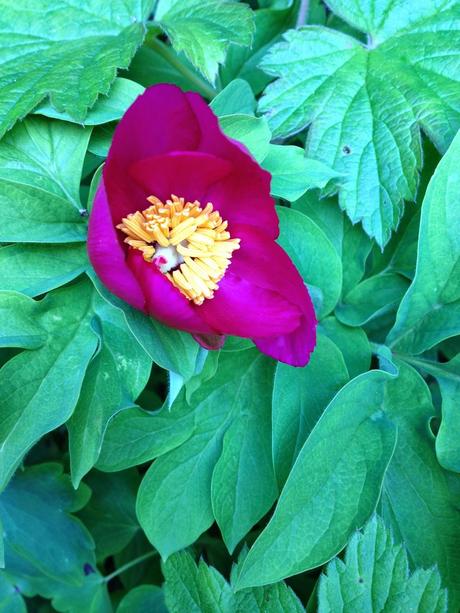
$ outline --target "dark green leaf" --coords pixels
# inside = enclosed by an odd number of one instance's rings
[[[421,613],[447,613],[447,591],[441,588],[440,574],[435,569],[425,570],[418,569],[410,575],[407,555],[402,545],[395,545],[392,536],[380,518],[374,516],[361,533],[356,531],[346,549],[344,561],[336,558],[330,562],[320,580],[318,595],[318,613],[374,613],[379,610],[389,613],[401,613],[412,610]]]
[[[388,337],[388,341],[393,348],[401,353],[419,354],[445,339],[460,333],[460,209],[458,205],[458,197],[460,182],[457,170],[460,162],[460,133],[440,163],[430,182],[423,202],[420,226],[420,232],[416,271],[414,279],[402,302],[397,314],[396,322]]]

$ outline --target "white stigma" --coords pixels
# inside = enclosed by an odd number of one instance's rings
[[[152,260],[156,267],[164,274],[168,272],[177,267],[185,261],[182,255],[178,253],[176,247],[171,245],[164,247],[155,244],[155,253]]]

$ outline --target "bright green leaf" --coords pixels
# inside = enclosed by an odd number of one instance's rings
[[[2,19],[0,30],[1,37],[0,56],[2,101],[0,105],[0,135],[28,113],[49,94],[53,106],[60,112],[68,112],[77,122],[84,119],[87,109],[95,103],[98,94],[107,93],[118,68],[127,66],[136,49],[142,43],[145,27],[142,21],[147,18],[152,4],[150,0],[113,0],[108,4],[93,0],[69,3],[64,0],[56,0],[50,8],[48,0],[37,0],[32,3],[12,3],[8,0],[2,0],[0,4]]]
[[[227,136],[239,141],[244,144],[256,160],[260,163],[265,159],[269,150],[271,135],[266,119],[262,117],[255,117],[251,115],[238,114],[234,115],[227,115],[219,118],[220,126]]]
[[[64,245],[46,245],[20,244],[10,245],[0,248],[0,290],[15,290],[30,296],[37,296],[69,282],[86,270],[88,263],[85,243],[73,243]]]
[[[326,187],[327,183],[337,177],[337,173],[321,162],[305,157],[305,153],[300,147],[290,146],[270,145],[267,156],[263,159],[263,167],[272,175],[271,192],[273,196],[292,201],[297,200],[309,189]]]
[[[0,143],[0,242],[62,242],[66,243],[86,240],[86,222],[80,214],[81,206],[79,188],[83,162],[91,131],[63,122],[51,121],[37,117],[30,117],[5,136]]]
[[[249,84],[244,79],[234,79],[211,101],[210,106],[214,113],[219,117],[238,114],[253,115],[256,107],[256,100]]]
[[[48,101],[43,102],[35,109],[34,113],[61,120],[73,122],[89,126],[97,125],[119,120],[136,98],[144,92],[144,86],[124,78],[116,78],[106,96],[101,96],[87,114],[83,121],[77,120],[69,113],[57,111]]]
[[[460,8],[457,2],[431,2],[424,0],[413,7],[407,3],[373,2],[335,0],[332,4],[344,19],[371,33],[367,48],[353,38],[336,31],[311,25],[284,34],[285,41],[274,46],[262,60],[261,66],[269,74],[279,78],[268,87],[260,105],[261,110],[268,113],[270,126],[275,136],[286,136],[299,131],[311,124],[307,142],[307,155],[327,164],[345,176],[339,192],[340,204],[353,222],[361,221],[366,232],[383,247],[402,216],[404,200],[414,200],[421,163],[420,128],[424,130],[440,149],[446,149],[460,125],[460,104],[458,70],[460,64],[458,19]]]
[[[115,613],[168,613],[164,600],[163,591],[158,586],[152,585],[140,585],[126,594],[121,601]]]
[[[215,80],[219,65],[224,62],[227,50],[230,43],[243,46],[251,45],[254,29],[254,22],[252,12],[247,5],[231,0],[208,0],[205,4],[200,0],[160,0],[156,10],[155,18],[158,24],[166,33],[170,39],[175,50],[183,53],[204,75],[211,83]]]

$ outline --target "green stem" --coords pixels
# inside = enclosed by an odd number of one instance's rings
[[[217,94],[216,90],[202,78],[182,63],[172,49],[159,40],[155,37],[146,36],[145,44],[156,52],[195,86],[203,95],[212,100]]]
[[[121,574],[132,567],[154,556],[158,555],[156,551],[151,551],[138,557],[123,565],[117,569],[112,573],[104,577],[104,582],[108,583],[114,578]]]

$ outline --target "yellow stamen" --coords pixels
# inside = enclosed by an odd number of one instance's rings
[[[133,249],[141,251],[145,260],[153,263],[184,296],[198,305],[213,297],[218,285],[230,263],[233,251],[239,249],[240,239],[231,238],[228,228],[228,222],[223,220],[220,215],[209,201],[203,209],[198,201],[190,202],[173,194],[164,202],[153,195],[148,197],[149,207],[123,218],[117,228],[126,234],[125,242]]]

